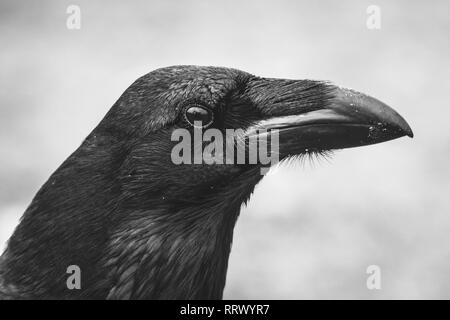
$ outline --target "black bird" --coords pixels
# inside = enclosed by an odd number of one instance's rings
[[[171,141],[175,129],[186,128],[191,134],[195,129],[195,120],[201,121],[202,131],[212,128],[225,132],[227,128],[242,129],[245,134],[263,135],[254,129],[279,129],[279,159],[377,143],[413,134],[405,120],[390,107],[369,96],[322,81],[261,78],[235,69],[193,66],[174,66],[156,70],[141,77],[126,90],[102,120],[77,149],[51,176],[38,192],[24,214],[0,260],[0,299],[221,299],[223,291],[234,228],[242,204],[248,200],[255,186],[262,178],[262,163],[226,164],[174,164],[170,154],[178,141]],[[67,288],[68,268],[73,264],[81,269],[81,288],[71,290]]]

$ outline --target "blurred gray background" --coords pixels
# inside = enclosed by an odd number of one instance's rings
[[[11,234],[21,215],[40,186],[94,127],[124,90],[138,77],[156,68],[180,64],[229,66],[265,77],[325,79],[372,95],[392,106],[408,120],[416,135],[413,140],[404,138],[378,145],[337,152],[331,161],[284,166],[275,170],[259,184],[247,208],[243,209],[236,228],[224,298],[300,299],[305,298],[354,298],[369,299],[450,298],[450,167],[449,93],[450,47],[450,1],[331,1],[238,0],[228,1],[195,0],[183,1],[31,1],[0,1],[0,250]],[[366,286],[366,267],[373,264],[381,267],[382,290],[368,290]],[[81,7],[81,30],[67,30],[67,8],[71,3]],[[372,4],[381,7],[381,30],[368,30],[366,8]]]

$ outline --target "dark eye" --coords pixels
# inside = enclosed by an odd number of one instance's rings
[[[214,119],[212,111],[202,106],[198,105],[194,105],[189,107],[188,107],[185,112],[185,117],[188,123],[196,127],[206,127],[210,125],[213,121]]]

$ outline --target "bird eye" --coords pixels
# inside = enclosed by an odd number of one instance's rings
[[[197,127],[206,127],[210,125],[213,121],[214,117],[212,111],[202,106],[196,105],[187,108],[185,114],[185,118],[190,125]]]

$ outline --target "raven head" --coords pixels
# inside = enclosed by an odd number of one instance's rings
[[[77,149],[45,183],[33,200],[8,244],[0,269],[6,288],[16,288],[12,294],[28,297],[55,298],[218,298],[222,296],[234,226],[243,202],[247,201],[255,186],[262,179],[261,169],[273,163],[262,161],[261,144],[252,150],[253,142],[267,140],[268,154],[280,160],[299,155],[377,143],[405,136],[413,136],[411,129],[402,117],[383,103],[366,95],[321,81],[271,79],[258,77],[238,70],[216,67],[176,66],[156,70],[140,78],[127,89],[100,123]],[[83,275],[82,290],[69,291],[66,286],[66,267],[74,264],[80,267]],[[227,140],[227,129],[237,132],[234,140]]]
[[[121,170],[120,175],[128,203],[138,202],[138,207],[147,202],[164,206],[204,203],[217,198],[218,193],[223,192],[241,204],[261,177],[259,168],[270,166],[274,161],[263,163],[259,148],[267,146],[267,156],[276,156],[276,162],[293,156],[378,143],[405,136],[413,136],[412,130],[399,114],[383,103],[369,96],[352,90],[341,88],[324,81],[272,79],[257,77],[239,70],[213,67],[177,66],[157,70],[145,75],[128,88],[99,127],[94,132],[95,137],[117,135],[117,141],[125,141],[130,150]],[[215,142],[209,153],[205,149]],[[230,140],[229,130],[236,134]],[[256,137],[254,146],[248,141]],[[235,192],[230,191],[230,184],[234,186]],[[277,142],[272,139],[276,132]],[[258,143],[265,139],[266,145]],[[183,149],[178,145],[183,142]]]

